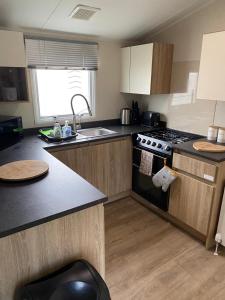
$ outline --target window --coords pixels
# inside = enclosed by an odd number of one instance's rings
[[[67,119],[72,113],[70,103],[71,99],[74,94],[81,94],[86,97],[94,116],[95,112],[95,72],[98,68],[98,44],[91,42],[83,42],[67,40],[57,40],[34,37],[25,37],[25,44],[28,68],[31,69],[34,97],[35,122],[40,123],[48,121],[52,121],[52,116],[65,116]],[[85,103],[81,97],[76,99],[76,104],[74,108],[76,114],[83,114],[87,113],[87,108]]]
[[[74,94],[82,94],[87,98],[93,114],[94,116],[95,92],[95,71],[83,70],[65,70],[43,69],[34,69],[31,71],[33,74],[33,82],[35,102],[35,119],[36,123],[40,123],[48,121],[52,121],[52,116],[58,116],[68,118],[72,113],[70,103],[71,99]],[[86,105],[82,98],[78,97],[74,106],[75,112],[77,114],[86,114],[88,113]]]

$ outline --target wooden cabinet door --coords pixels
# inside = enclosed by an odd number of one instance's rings
[[[130,91],[130,53],[131,49],[130,47],[126,47],[121,49],[121,87],[120,91],[125,93],[129,93]]]
[[[82,177],[101,191],[107,195],[108,193],[108,188],[109,166],[109,153],[108,148],[109,150],[108,144],[100,144],[96,145],[84,146],[77,148],[52,152],[51,153],[58,159],[77,173]]]
[[[146,44],[123,48],[121,50],[121,92],[129,93],[150,95],[151,94],[164,94],[170,92],[170,87],[172,66],[173,58],[173,44],[150,43]]]
[[[189,176],[184,175],[178,172],[178,177],[176,181],[172,184],[170,193],[169,212],[174,217],[198,231],[204,235],[208,234],[207,233],[208,226],[210,215],[211,206],[214,192],[214,187],[193,178]]]
[[[202,47],[199,73],[197,94],[197,98],[211,100],[216,100],[225,101],[225,87],[224,83],[225,69],[225,31],[221,32],[217,32],[203,35]]]
[[[174,153],[173,156],[173,168],[190,174],[209,181],[211,182],[215,182],[216,178],[217,170],[217,166],[207,162],[199,160],[199,158],[194,158],[176,153]]]
[[[170,94],[171,78],[172,69],[173,57],[173,45],[171,44],[154,43],[153,54],[152,70],[151,87],[150,93],[153,94]]]
[[[90,164],[92,171],[92,178],[91,183],[101,191],[110,197],[121,193],[127,191],[131,190],[132,170],[132,153],[131,138],[107,142],[102,144],[92,145],[89,146],[92,158]]]
[[[104,144],[90,145],[88,148],[90,158],[91,158],[89,163],[90,181],[88,181],[92,184],[102,192],[106,195],[108,195],[108,191],[109,169],[109,153],[108,149],[110,143],[102,143]]]
[[[132,151],[131,138],[126,138],[124,139],[106,142],[98,144],[93,144],[65,150],[51,151],[52,155],[61,161],[101,191],[108,196],[113,196],[123,192],[131,190],[132,172]]]
[[[132,151],[131,138],[125,139],[108,144],[109,158],[109,162],[108,185],[108,196],[112,196],[123,192],[131,190],[132,178]]]
[[[26,67],[25,49],[24,44],[23,33],[21,32],[16,32],[10,31],[0,30],[0,42],[1,40],[0,47],[0,67]]]
[[[92,159],[90,151],[88,146],[83,146],[79,148],[66,149],[68,150],[66,150],[52,151],[51,154],[62,162],[77,173],[82,177],[88,181],[91,182],[92,177],[91,170],[91,161]]]
[[[146,94],[149,95],[150,93],[151,81],[152,72],[153,50],[153,43],[149,44],[147,44],[135,46],[131,47],[131,54],[130,75],[130,93],[142,94]]]

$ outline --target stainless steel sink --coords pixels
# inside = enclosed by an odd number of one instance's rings
[[[108,135],[115,134],[116,132],[105,128],[99,127],[95,128],[83,129],[78,131],[79,135],[81,135],[87,137],[95,137]]]

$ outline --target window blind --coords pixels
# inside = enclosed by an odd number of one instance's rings
[[[67,69],[90,70],[97,70],[98,66],[98,43],[91,43],[71,41],[53,40],[45,39],[29,38],[25,38],[25,43],[27,62],[29,68],[48,68]]]

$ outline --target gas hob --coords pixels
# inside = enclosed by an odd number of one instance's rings
[[[177,144],[186,142],[192,140],[198,139],[202,137],[198,135],[179,131],[171,129],[165,128],[161,129],[160,129],[142,133],[138,134],[137,135],[135,141],[136,146],[139,146],[148,150],[152,150],[156,152],[162,153],[168,155],[172,155],[173,144]]]

